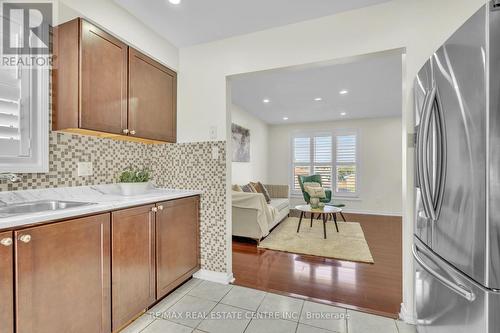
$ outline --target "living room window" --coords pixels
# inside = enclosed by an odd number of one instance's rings
[[[319,133],[295,135],[292,140],[292,177],[291,186],[294,194],[300,194],[301,190],[298,181],[298,175],[308,175],[317,174],[321,175],[323,187],[333,190],[335,196],[357,196],[358,186],[357,134],[354,132],[343,132],[334,133]]]

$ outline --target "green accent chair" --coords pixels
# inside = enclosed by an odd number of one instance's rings
[[[321,175],[312,175],[308,176],[298,175],[298,180],[304,199],[308,205],[310,202],[310,198],[309,194],[305,190],[303,184],[310,182],[319,183],[322,187]],[[332,197],[332,190],[325,190],[325,198],[321,198],[320,201],[326,205],[329,205],[334,207],[341,208],[345,207],[345,204],[335,204],[331,203]],[[346,221],[345,217],[341,211],[340,213],[345,223]]]

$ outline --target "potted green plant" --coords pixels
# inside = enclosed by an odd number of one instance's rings
[[[145,168],[142,169],[129,167],[121,172],[119,179],[119,186],[122,194],[127,196],[143,194],[150,188],[151,173],[149,169]]]

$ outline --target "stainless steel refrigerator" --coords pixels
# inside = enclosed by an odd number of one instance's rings
[[[500,332],[500,1],[492,1],[480,9],[437,50],[419,72],[415,80],[416,168],[414,248],[416,316],[418,332],[439,333],[465,333]]]

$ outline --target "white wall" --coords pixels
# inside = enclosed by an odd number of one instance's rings
[[[268,183],[268,125],[264,122],[236,105],[233,104],[231,108],[231,116],[232,122],[250,130],[250,162],[232,162],[232,184],[246,184],[251,181],[260,181],[263,183]]]
[[[79,16],[90,20],[130,45],[136,48],[174,70],[178,70],[179,58],[179,51],[175,46],[152,30],[145,25],[134,16],[111,0],[59,0],[58,5],[57,20],[55,24],[63,23]]]
[[[407,84],[411,87],[413,78],[418,70],[437,47],[482,4],[486,0],[395,0],[389,2],[318,19],[303,22],[241,36],[180,49],[179,106],[179,141],[195,140],[200,141],[209,140],[209,126],[218,126],[218,140],[226,140],[226,76],[230,75],[323,61],[399,48],[406,48]],[[405,100],[409,98],[409,92]]]
[[[325,123],[317,123],[282,125],[271,126],[269,133],[269,179],[271,183],[280,184],[289,184],[291,177],[291,136],[297,132],[332,131],[341,129],[356,130],[358,134],[358,163],[359,176],[358,180],[359,197],[350,199],[334,199],[336,203],[345,203],[347,212],[400,215],[402,211],[402,143],[401,132],[402,128],[401,117],[393,117],[389,118],[382,118],[347,120]],[[303,197],[293,197],[292,204],[299,204],[303,203]]]
[[[180,56],[178,135],[179,141],[209,141],[209,127],[216,126],[218,130],[217,140],[228,140],[227,129],[228,91],[226,85],[226,76],[231,75],[342,58],[404,47],[406,54],[404,64],[402,137],[403,147],[407,146],[407,134],[413,132],[412,99],[413,78],[428,57],[462,24],[481,6],[485,4],[487,0],[395,0],[383,4],[346,12],[340,14],[228,39],[181,49]],[[409,321],[413,312],[413,263],[411,253],[413,226],[413,149],[404,148],[402,169],[403,178],[403,303],[402,313]],[[230,250],[231,217],[231,205],[229,193],[231,181],[228,176],[227,185],[228,190],[227,211],[227,245]],[[227,267],[231,271],[231,256],[229,252]]]

